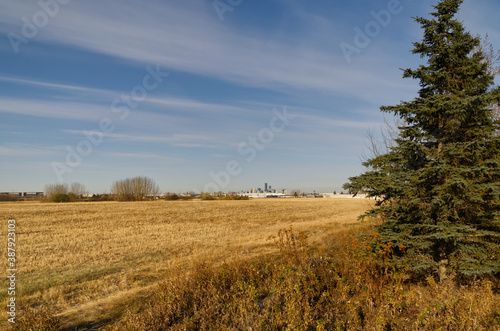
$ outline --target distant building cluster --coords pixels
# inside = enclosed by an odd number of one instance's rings
[[[243,196],[247,196],[251,198],[256,198],[277,197],[285,197],[289,194],[288,193],[286,189],[277,190],[272,188],[270,184],[268,187],[268,183],[264,183],[264,189],[260,188],[253,188],[250,190],[243,190],[238,193],[238,195]]]
[[[350,194],[342,192],[338,193],[335,191],[332,193],[316,193],[315,191],[312,193],[301,193],[300,190],[293,190],[289,192],[285,189],[273,189],[271,185],[268,185],[268,183],[264,183],[264,188],[253,188],[249,190],[243,190],[235,194],[242,196],[247,196],[250,198],[292,198],[296,197],[319,198],[366,198],[366,194],[359,192],[355,197]]]
[[[21,198],[28,199],[39,199],[43,197],[44,193],[42,192],[0,192],[0,197],[16,199],[23,199]]]

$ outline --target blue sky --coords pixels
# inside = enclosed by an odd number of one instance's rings
[[[91,193],[108,191],[113,181],[134,176],[152,177],[165,192],[217,189],[225,191],[263,187],[265,182],[277,188],[325,191],[339,190],[347,178],[362,173],[361,157],[366,151],[366,129],[376,130],[384,121],[378,107],[414,98],[418,89],[417,81],[402,80],[399,68],[416,67],[422,60],[410,53],[412,42],[420,40],[421,30],[411,17],[428,15],[436,1],[386,0],[381,1],[215,0],[88,1],[64,0],[1,0],[0,9],[0,191],[41,191],[47,183],[82,182]],[[465,0],[460,17],[473,34],[488,34],[493,45],[500,46],[499,2],[495,0]],[[340,45],[356,47],[356,51],[346,57]],[[356,27],[368,35],[368,40],[356,38]],[[378,23],[372,12],[380,14]]]

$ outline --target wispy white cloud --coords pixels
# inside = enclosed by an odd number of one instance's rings
[[[57,155],[53,148],[41,147],[41,146],[25,144],[15,143],[11,143],[0,147],[0,156],[7,157],[33,157]]]
[[[388,75],[373,59],[365,58],[359,61],[364,65],[347,66],[344,58],[338,51],[338,47],[328,50],[318,50],[301,44],[295,45],[288,40],[271,40],[259,35],[222,25],[213,15],[213,9],[208,2],[199,0],[188,4],[154,1],[144,4],[131,1],[87,2],[74,2],[64,7],[37,38],[47,42],[71,46],[139,63],[157,63],[176,70],[214,77],[242,85],[274,89],[291,93],[295,90],[321,91],[328,94],[340,94],[364,98],[371,101],[380,100],[388,93],[387,88],[401,88],[400,84],[394,84],[395,75]],[[14,0],[7,0],[5,6],[9,8],[8,29],[27,11],[27,7]]]
[[[98,121],[111,112],[109,107],[101,106],[88,103],[84,103],[61,101],[16,98],[2,97],[0,104],[0,112],[9,113],[20,115],[66,119],[93,121]]]
[[[158,160],[170,163],[178,163],[186,161],[184,160],[186,159],[177,158],[173,158],[155,154],[135,153],[112,153],[108,156],[115,157],[120,157],[134,159],[151,159]]]
[[[216,145],[210,137],[204,136],[186,134],[154,135],[132,134],[110,133],[102,133],[103,137],[111,141],[120,142],[132,142],[155,143],[160,143],[182,147],[190,147],[217,148],[221,145]],[[75,135],[82,135],[82,131],[78,130],[63,130],[64,133]],[[209,143],[202,143],[207,142]]]
[[[250,107],[244,107],[231,104],[214,103],[202,102],[196,100],[190,99],[179,98],[171,97],[153,97],[148,99],[144,102],[150,104],[159,106],[172,108],[177,110],[194,112],[198,112],[220,114],[231,114],[245,112],[249,111]],[[255,104],[251,106],[255,109]]]
[[[321,128],[322,129],[332,130],[340,128],[355,129],[364,129],[374,125],[382,125],[382,122],[378,123],[371,122],[359,120],[347,120],[340,118],[337,116],[325,116],[315,115],[304,113],[306,114],[301,115],[302,122],[301,123],[301,127],[307,126],[308,127],[312,127],[317,129]]]
[[[0,112],[31,116],[64,119],[98,121],[105,117],[118,117],[112,110],[112,102],[119,99],[123,92],[101,89],[97,89],[68,84],[51,83],[38,80],[8,77],[0,77],[0,81],[15,83],[25,86],[31,85],[52,90],[46,93],[46,97],[33,98],[0,96]],[[140,112],[141,116],[139,120],[143,127],[144,123],[173,122],[178,124],[188,116],[197,116],[210,113],[221,116],[231,115],[233,120],[238,116],[244,115],[251,111],[253,116],[265,112],[257,110],[261,104],[250,102],[240,102],[240,104],[228,103],[214,103],[204,102],[193,99],[179,98],[168,96],[151,96],[141,102],[140,109],[129,109],[131,115]],[[152,112],[152,107],[158,110]],[[272,108],[268,104],[269,112]],[[188,122],[193,122],[191,117]]]
[[[25,85],[38,86],[36,87],[46,88],[63,92],[61,91],[81,92],[94,95],[93,96],[101,95],[111,97],[117,93],[117,92],[107,90],[91,88],[69,84],[62,84],[46,82],[38,80],[20,78],[12,77],[0,77],[0,81]]]

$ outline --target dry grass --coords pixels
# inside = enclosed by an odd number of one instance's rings
[[[328,239],[330,245],[321,247],[308,247],[305,234],[287,229],[281,230],[276,240],[280,253],[263,256],[249,260],[235,261],[215,267],[200,262],[190,274],[176,273],[161,283],[142,311],[130,311],[125,319],[105,329],[114,331],[131,330],[315,330],[474,330],[500,330],[500,297],[497,285],[487,280],[477,281],[467,286],[461,286],[449,279],[438,284],[430,277],[423,283],[409,281],[404,271],[385,271],[375,266],[375,261],[360,254],[352,247],[359,234],[374,231],[370,225],[362,225],[330,235]]]
[[[368,200],[338,199],[309,199],[242,201],[194,201],[123,203],[40,204],[34,203],[0,203],[0,219],[17,219],[19,270],[17,282],[20,291],[21,306],[17,330],[109,330],[368,330],[500,330],[500,281],[496,279],[477,281],[466,286],[458,284],[451,277],[439,283],[430,276],[423,282],[411,280],[405,271],[379,268],[372,252],[362,249],[360,234],[374,233],[375,221],[360,223],[356,218],[374,203]],[[0,294],[4,308],[7,297],[4,280]]]
[[[371,201],[354,199],[306,199],[272,200],[268,199],[245,201],[193,201],[122,203],[114,202],[63,204],[19,203],[0,203],[0,218],[3,224],[1,249],[4,257],[6,248],[6,220],[12,218],[17,220],[18,296],[25,307],[35,307],[41,304],[50,307],[62,321],[64,326],[104,324],[119,317],[127,306],[142,306],[145,299],[159,281],[172,276],[172,272],[188,270],[201,261],[214,265],[235,260],[248,259],[277,251],[273,239],[280,229],[293,225],[295,229],[307,231],[310,243],[321,242],[323,238],[350,225],[358,223],[357,217],[371,205]],[[7,301],[6,281],[2,279],[0,294],[2,305]]]

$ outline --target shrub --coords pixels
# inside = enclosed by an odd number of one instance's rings
[[[165,196],[165,200],[169,201],[173,201],[181,199],[180,198],[177,194],[173,193],[175,194],[168,194]]]
[[[206,193],[202,195],[201,200],[216,200],[215,196],[214,198],[210,193]]]
[[[18,201],[20,198],[16,196],[12,196],[7,194],[0,194],[0,201]]]
[[[69,194],[57,194],[52,198],[52,202],[60,203],[65,202],[70,202],[71,200],[71,198]]]

